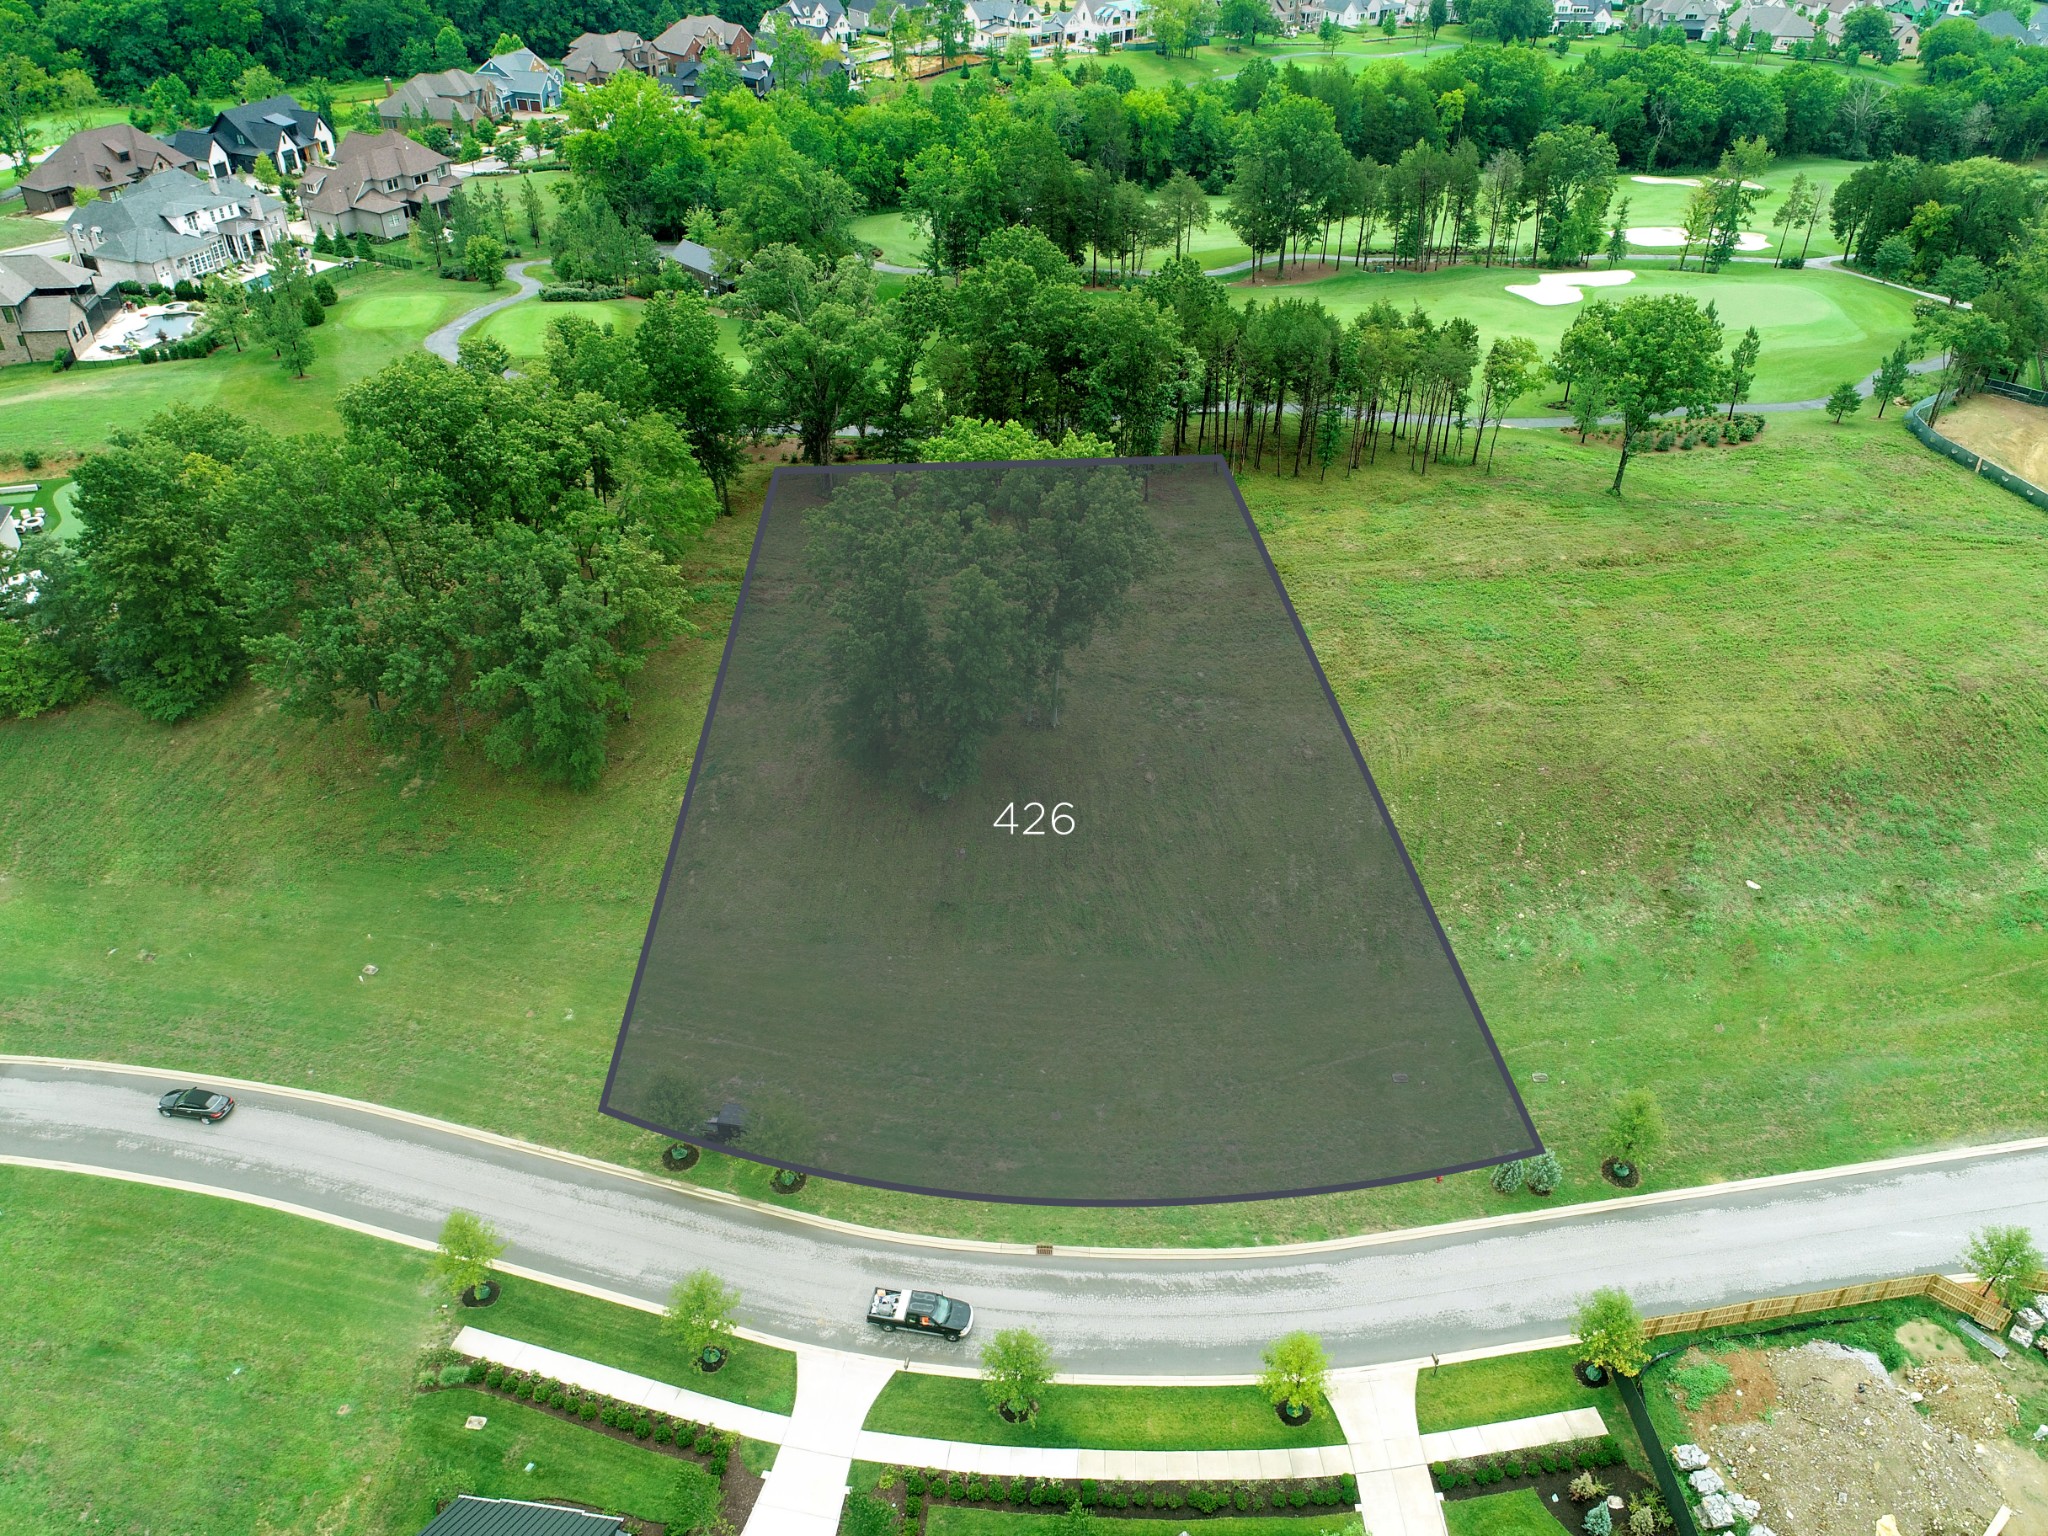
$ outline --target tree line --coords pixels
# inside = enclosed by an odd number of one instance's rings
[[[432,751],[450,738],[474,739],[490,762],[585,786],[600,775],[608,729],[630,707],[626,686],[652,647],[682,630],[689,601],[679,564],[719,510],[718,482],[731,471],[730,374],[701,299],[664,295],[650,302],[630,342],[573,316],[554,321],[542,363],[507,379],[503,349],[484,339],[466,347],[462,366],[410,355],[341,394],[341,433],[277,437],[222,409],[170,409],[79,465],[76,539],[25,541],[20,563],[39,577],[7,594],[0,634],[0,704],[27,714],[106,686],[147,717],[171,723],[207,708],[248,672],[277,692],[287,713],[327,721],[360,708],[374,739],[396,748]]]

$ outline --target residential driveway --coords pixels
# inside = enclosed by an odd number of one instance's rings
[[[524,275],[531,261],[521,261],[507,266],[505,274],[517,284],[517,291],[504,297],[488,302],[466,312],[429,334],[422,343],[429,352],[451,363],[458,361],[458,345],[462,336],[487,317],[513,305],[531,298],[539,292],[541,283]]]
[[[1623,1285],[1652,1313],[1956,1266],[1968,1232],[1989,1223],[2017,1223],[2048,1233],[2048,1147],[1741,1193],[1700,1192],[1668,1203],[1541,1216],[1531,1225],[1431,1231],[1307,1254],[1104,1257],[921,1245],[801,1223],[774,1211],[721,1202],[599,1164],[469,1137],[450,1127],[253,1087],[233,1089],[240,1108],[219,1127],[161,1119],[155,1097],[190,1077],[0,1062],[0,1155],[174,1179],[275,1200],[430,1240],[454,1206],[483,1213],[508,1237],[512,1262],[657,1301],[685,1271],[708,1265],[742,1290],[744,1323],[790,1340],[901,1357],[966,1360],[972,1349],[872,1332],[862,1322],[864,1300],[878,1279],[907,1276],[976,1304],[979,1331],[1024,1324],[1047,1336],[1063,1369],[1104,1374],[1250,1373],[1270,1338],[1295,1327],[1321,1333],[1336,1365],[1383,1362],[1562,1333],[1579,1296],[1598,1285]]]

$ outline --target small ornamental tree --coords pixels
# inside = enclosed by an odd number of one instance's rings
[[[472,1290],[480,1295],[488,1284],[495,1263],[507,1246],[492,1225],[474,1213],[457,1209],[451,1212],[444,1223],[436,1252],[429,1264],[429,1272],[438,1287],[459,1298]]]
[[[1654,1094],[1646,1089],[1635,1089],[1616,1101],[1605,1143],[1605,1151],[1617,1176],[1628,1179],[1638,1172],[1641,1160],[1655,1154],[1664,1144],[1666,1134],[1662,1114]]]
[[[2016,1226],[1987,1226],[1972,1234],[1962,1257],[1962,1264],[1975,1275],[1985,1295],[1996,1295],[2005,1306],[2015,1309],[2024,1304],[2032,1287],[2032,1277],[2043,1270],[2043,1257],[2028,1228]]]
[[[999,1331],[983,1345],[980,1353],[983,1393],[992,1410],[1014,1421],[1033,1422],[1039,1407],[1036,1394],[1050,1383],[1053,1372],[1049,1351],[1043,1340],[1027,1329],[1018,1328]]]
[[[1904,391],[1911,375],[1910,367],[1909,344],[1902,340],[1893,353],[1882,362],[1877,372],[1873,387],[1873,395],[1877,402],[1877,415],[1880,420],[1887,405]]]
[[[1613,1528],[1612,1515],[1606,1503],[1602,1501],[1589,1508],[1583,1517],[1582,1526],[1587,1536],[1611,1536]]]
[[[1328,1362],[1318,1337],[1306,1332],[1297,1331],[1280,1337],[1263,1354],[1264,1367],[1259,1384],[1261,1392],[1273,1406],[1291,1418],[1305,1418],[1325,1392]]]
[[[1846,416],[1860,409],[1862,398],[1853,383],[1845,382],[1837,385],[1828,398],[1825,408],[1837,425],[1841,424]]]
[[[740,1293],[726,1286],[710,1269],[697,1269],[678,1281],[671,1292],[670,1304],[664,1315],[664,1330],[679,1343],[701,1370],[715,1351],[722,1355],[730,1350]]]
[[[1648,1360],[1648,1343],[1642,1319],[1627,1293],[1617,1288],[1601,1288],[1580,1302],[1572,1328],[1580,1343],[1580,1358],[1584,1364],[1612,1373],[1630,1376],[1638,1375]]]

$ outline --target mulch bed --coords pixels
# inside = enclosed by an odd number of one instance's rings
[[[1289,259],[1283,274],[1276,274],[1271,260],[1257,273],[1246,273],[1231,279],[1234,285],[1262,287],[1291,285],[1311,282],[1337,274],[1346,269],[1333,261],[1300,261]]]

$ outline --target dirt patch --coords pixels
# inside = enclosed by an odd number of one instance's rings
[[[1710,1427],[1762,1419],[1778,1402],[1777,1382],[1771,1372],[1768,1353],[1754,1348],[1708,1354],[1694,1348],[1678,1361],[1680,1371],[1694,1364],[1711,1364],[1728,1372],[1729,1381],[1711,1395],[1680,1405],[1696,1437],[1704,1434]]]
[[[1769,1352],[1764,1359],[1777,1395],[1767,1421],[1713,1425],[1702,1442],[1715,1456],[1726,1481],[1762,1504],[1761,1520],[1783,1536],[1867,1536],[1885,1514],[1894,1517],[1902,1536],[1972,1536],[1986,1527],[2003,1500],[1970,1436],[1934,1423],[1917,1409],[1903,1388],[1886,1377],[1874,1358],[1822,1343]]]
[[[2011,1536],[2048,1536],[2048,1461],[2032,1450],[2007,1443],[1987,1445],[1984,1456],[2007,1505],[2013,1509],[2014,1515],[2007,1528]]]
[[[1935,425],[1937,431],[2035,485],[2048,488],[2048,409],[1993,395],[1981,394],[1940,415]]]
[[[1953,1331],[1929,1320],[1921,1319],[1906,1323],[1896,1330],[1895,1337],[1908,1351],[1916,1362],[1924,1364],[1940,1361],[1966,1361],[1970,1358],[1968,1348]]]
[[[1334,275],[1342,270],[1338,264],[1330,261],[1289,261],[1283,273],[1277,275],[1271,263],[1256,275],[1248,274],[1238,281],[1237,286],[1282,286],[1310,282]]]
[[[1980,1441],[2001,1438],[2018,1422],[2018,1403],[1985,1368],[1971,1361],[1944,1362],[1908,1368],[1903,1374],[1903,1383],[1908,1390],[1920,1393],[1927,1417],[1939,1426]]]

